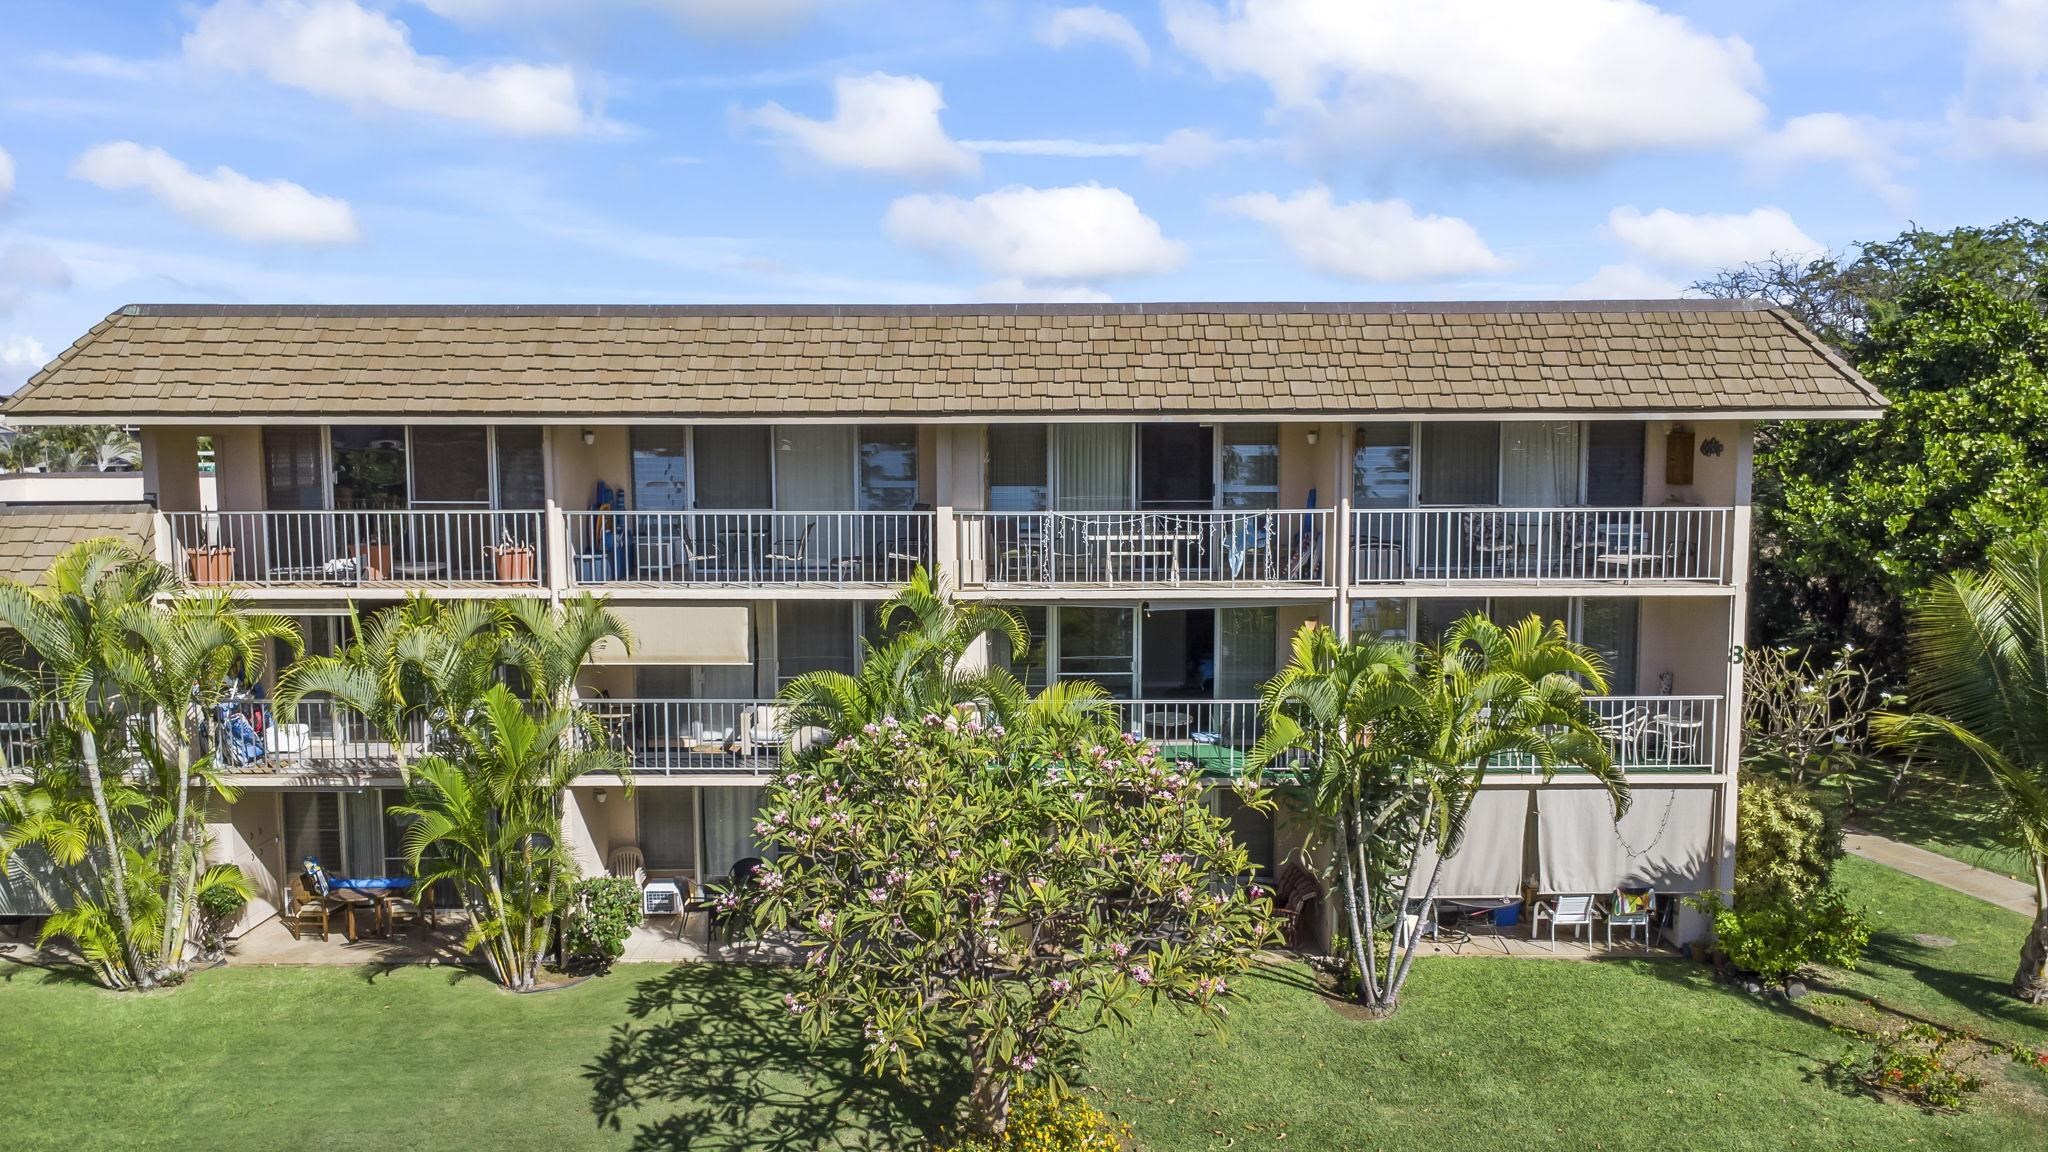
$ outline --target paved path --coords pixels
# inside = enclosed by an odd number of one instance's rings
[[[2036,914],[2033,890],[2022,882],[1907,844],[1868,834],[1850,831],[1843,837],[1848,852],[1959,892],[1970,895],[2031,918]]]

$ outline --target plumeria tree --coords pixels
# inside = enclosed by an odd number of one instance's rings
[[[970,1125],[996,1133],[1004,1128],[1013,1088],[1040,1078],[1060,1086],[1084,1032],[1125,1024],[1139,1005],[1168,1001],[1220,1015],[1229,983],[1274,936],[1270,900],[1251,886],[1248,856],[1204,802],[1203,785],[1109,723],[1065,727],[1068,739],[1056,742],[948,712],[870,723],[794,766],[768,788],[756,834],[773,862],[726,902],[747,905],[757,932],[796,936],[806,954],[801,986],[786,1002],[815,1039],[842,1025],[864,1028],[869,1070],[902,1072],[915,1054],[950,1039],[963,1045],[973,1078],[964,1109]]]

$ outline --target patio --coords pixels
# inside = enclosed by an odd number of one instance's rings
[[[353,940],[336,931],[323,940],[314,934],[295,938],[279,920],[270,919],[244,932],[228,947],[230,965],[314,966],[460,964],[466,960],[461,946],[468,929],[466,918],[457,912],[441,912],[435,924],[419,924],[396,936],[366,936]],[[673,963],[745,958],[729,948],[715,957],[708,935],[708,916],[693,913],[684,927],[670,921],[648,922],[635,927],[627,941],[623,962]]]

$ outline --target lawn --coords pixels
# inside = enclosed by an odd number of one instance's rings
[[[1839,978],[1840,993],[1776,1007],[1719,987],[1683,962],[1447,959],[1419,964],[1408,1005],[1393,1022],[1346,1020],[1317,995],[1299,966],[1269,968],[1248,980],[1224,1037],[1168,1011],[1148,1019],[1130,1043],[1098,1042],[1089,1090],[1135,1125],[1145,1150],[1248,1148],[1549,1149],[2036,1148],[2048,1116],[2048,1077],[2004,1067],[1983,1100],[1965,1116],[1934,1116],[1844,1091],[1825,1072],[1848,1045],[1826,1022],[1864,1012],[1859,999],[2048,1045],[2048,1013],[1999,1001],[2023,923],[2019,917],[1858,860],[1846,862],[1843,876],[1885,925],[1866,971]],[[778,972],[724,967],[634,968],[564,991],[517,998],[451,969],[220,969],[168,993],[117,997],[34,970],[0,963],[0,1137],[12,1149],[208,1148],[405,1149],[883,1149],[913,1146],[957,1081],[937,1059],[907,1086],[854,1076],[846,1047],[811,1053],[794,1041]],[[1912,936],[1933,931],[1957,939],[1954,947],[1923,947]]]
[[[2016,879],[2027,879],[2024,854],[2000,843],[1995,816],[1997,797],[1993,788],[1974,775],[1959,779],[1947,771],[1924,770],[1910,776],[1895,798],[1886,800],[1890,772],[1881,766],[1841,774],[1821,784],[1815,792],[1822,803],[1845,815],[1848,825],[1859,830],[1908,844]]]

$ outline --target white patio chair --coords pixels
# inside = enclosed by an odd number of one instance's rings
[[[1640,932],[1640,944],[1646,952],[1649,948],[1656,905],[1655,889],[1617,889],[1612,896],[1610,908],[1605,918],[1607,946],[1612,948],[1614,929],[1619,927],[1630,933]]]
[[[607,859],[607,871],[612,877],[633,879],[637,886],[644,888],[647,880],[643,853],[636,845],[625,845],[612,850]]]
[[[1555,950],[1557,929],[1560,925],[1578,929],[1584,942],[1590,943],[1590,931],[1596,920],[1595,896],[1590,895],[1561,895],[1537,903],[1531,920],[1531,935],[1533,939],[1546,919],[1550,924],[1550,945]]]
[[[782,706],[775,704],[762,704],[743,713],[740,726],[743,734],[742,753],[751,754],[758,750],[779,750],[786,742],[786,736],[781,728]]]

